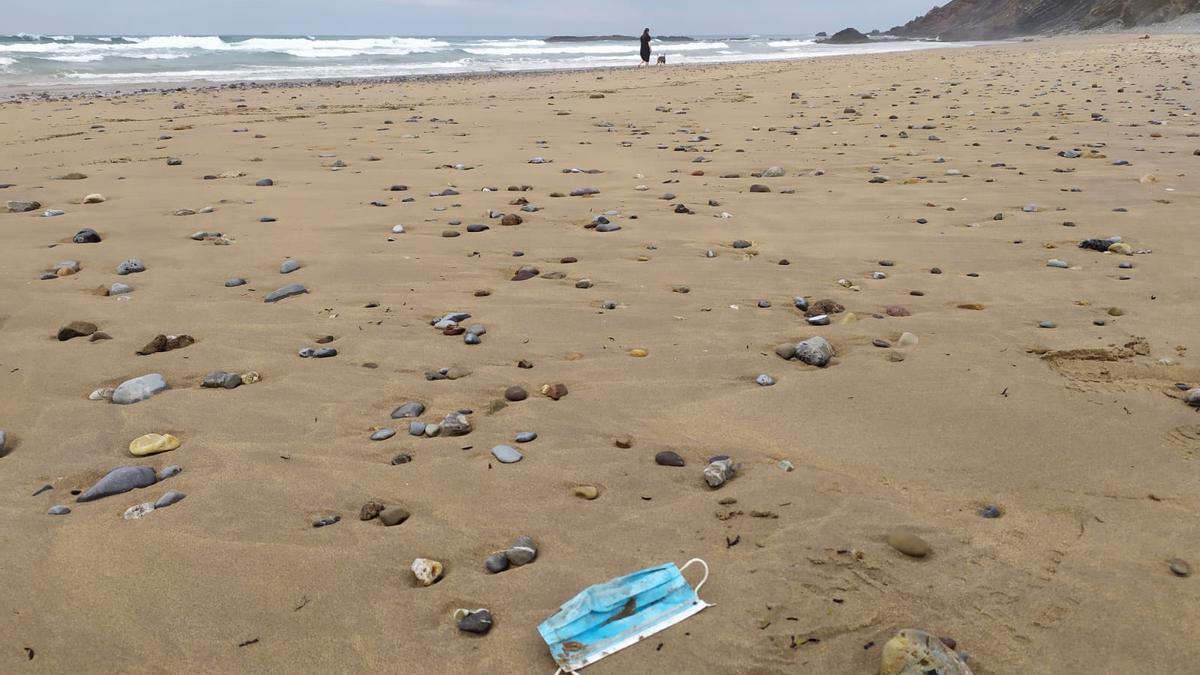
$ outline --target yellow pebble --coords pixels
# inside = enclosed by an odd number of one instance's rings
[[[647,256],[644,255],[638,256],[637,260],[641,262],[645,262],[650,260],[651,259]]]
[[[629,355],[635,357],[644,357],[648,355],[648,350],[641,348],[635,348],[628,351]]]
[[[150,433],[135,439],[129,444],[129,452],[135,456],[145,456],[173,450],[178,448],[181,444],[177,438],[169,434],[164,434]]]

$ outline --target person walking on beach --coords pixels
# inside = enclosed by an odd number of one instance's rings
[[[639,67],[644,66],[649,64],[651,53],[650,41],[651,41],[650,29],[646,27],[640,39],[641,43],[640,54],[642,62]]]

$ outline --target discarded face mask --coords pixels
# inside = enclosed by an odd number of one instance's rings
[[[538,629],[559,666],[557,673],[572,673],[682,621],[710,606],[698,597],[698,592],[708,578],[708,566],[702,559],[691,559],[681,567],[670,563],[648,568],[589,587],[561,606],[559,612],[540,624]],[[694,562],[704,567],[704,577],[693,590],[681,573]]]

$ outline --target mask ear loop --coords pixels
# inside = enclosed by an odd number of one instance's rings
[[[707,564],[704,560],[697,558],[688,560],[680,569],[681,573],[694,563],[698,563],[704,567],[704,575],[702,579],[694,589],[694,591],[698,594],[701,588],[707,581],[709,574],[709,568]]]

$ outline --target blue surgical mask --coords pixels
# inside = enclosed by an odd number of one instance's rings
[[[670,563],[648,568],[589,587],[561,606],[560,611],[542,623],[538,629],[559,666],[559,672],[572,673],[622,649],[632,645],[697,613],[710,605],[698,598],[698,592],[708,578],[708,565],[700,559],[691,559],[680,568]],[[693,590],[681,573],[693,563],[698,563],[704,567],[704,577]]]

